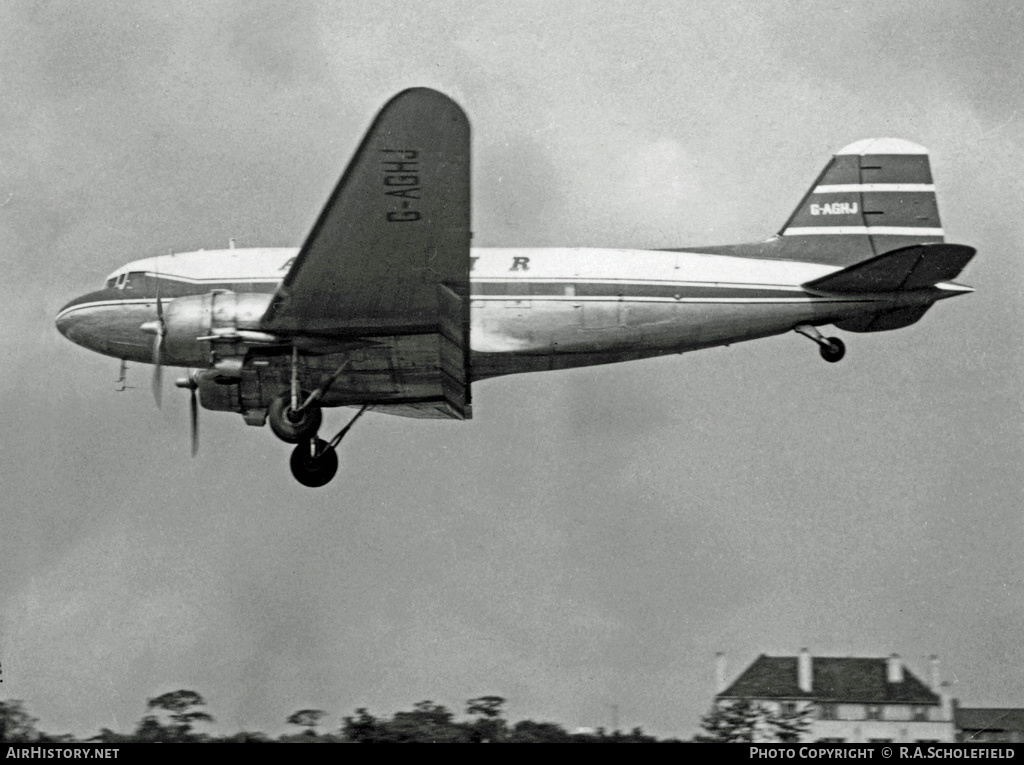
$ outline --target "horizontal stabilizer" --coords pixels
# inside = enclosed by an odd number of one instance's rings
[[[974,248],[962,245],[936,243],[915,245],[894,250],[804,284],[803,288],[811,291],[832,294],[856,294],[893,292],[927,288],[954,279],[967,264],[976,252]]]

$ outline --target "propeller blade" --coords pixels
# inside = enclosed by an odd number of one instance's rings
[[[191,455],[193,458],[197,455],[199,447],[199,426],[198,415],[197,386],[193,385],[190,389],[190,406],[191,428]]]
[[[155,366],[152,381],[152,390],[156,404],[160,409],[162,402],[163,374],[162,359],[162,346],[164,334],[161,323],[160,328],[154,337],[153,350],[153,362]]]
[[[166,329],[160,292],[160,283],[158,278],[156,286],[156,302],[157,320],[155,324],[155,334],[153,352],[153,362],[155,366],[152,382],[152,387],[155,403],[159,409],[162,404],[163,373],[162,366],[162,346],[164,337],[166,333]]]

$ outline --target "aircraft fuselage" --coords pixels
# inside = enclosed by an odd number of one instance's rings
[[[861,313],[932,302],[945,295],[941,287],[911,292],[834,296],[816,295],[799,286],[839,269],[823,264],[741,258],[695,252],[568,248],[542,249],[476,248],[471,251],[471,351],[473,378],[614,362],[713,347],[787,332],[801,324],[827,324]],[[155,257],[129,263],[111,274],[104,289],[84,295],[68,304],[57,316],[57,328],[73,341],[99,353],[140,363],[152,362],[152,338],[139,328],[156,317],[157,292],[169,311],[178,298],[222,292],[250,305],[253,317],[260,317],[298,250],[292,248],[205,251]],[[206,367],[210,343],[193,339],[203,334],[196,331],[187,343],[171,343],[162,363],[173,366]]]

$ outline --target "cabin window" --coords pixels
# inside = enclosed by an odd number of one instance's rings
[[[866,719],[871,720],[882,720],[882,709],[881,705],[868,705],[866,709]]]

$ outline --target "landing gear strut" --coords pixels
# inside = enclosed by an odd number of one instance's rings
[[[840,361],[845,356],[845,344],[838,337],[831,337],[827,338],[820,333],[817,328],[811,325],[798,325],[793,329],[798,333],[803,335],[818,343],[820,354],[825,361],[832,363]]]
[[[299,383],[298,356],[298,348],[293,345],[291,364],[291,381],[290,392],[283,393],[271,402],[268,408],[268,418],[272,431],[282,440],[288,443],[301,443],[315,437],[322,422],[322,413],[319,400],[349,364],[347,360],[311,393],[300,390]]]
[[[371,405],[363,405],[351,420],[328,442],[315,436],[309,438],[298,444],[291,455],[290,466],[294,477],[303,485],[315,488],[323,486],[330,482],[337,472],[339,462],[336,450],[337,446],[359,418],[369,409]]]

